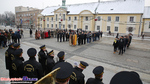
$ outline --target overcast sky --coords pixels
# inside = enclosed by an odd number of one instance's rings
[[[62,4],[62,0],[0,0],[0,14],[4,13],[6,11],[13,11],[11,12],[15,13],[15,6],[23,6],[27,7],[27,6],[36,8],[43,9],[48,6],[57,6]],[[82,3],[97,2],[98,0],[66,0],[66,4],[73,4]],[[145,6],[150,6],[150,0],[145,0]],[[113,1],[111,0],[99,0],[101,1]]]

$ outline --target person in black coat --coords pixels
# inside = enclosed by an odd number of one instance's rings
[[[57,36],[57,42],[59,42],[60,32],[61,31],[58,31]]]
[[[85,31],[84,36],[84,44],[86,44],[86,41],[87,35]]]
[[[62,42],[63,33],[64,32],[60,31],[60,42]]]
[[[15,54],[14,56],[16,50],[20,48],[20,44],[19,43],[15,43],[13,46],[14,48],[14,52],[11,53],[11,61],[15,60],[16,56],[15,58]]]
[[[43,45],[39,48],[41,49],[38,54],[38,59],[42,66],[43,72],[45,75],[46,65],[45,65],[47,58],[47,51],[45,45]]]
[[[84,35],[84,33],[82,32],[80,40],[81,45],[83,45]]]
[[[101,66],[97,66],[97,67],[93,69],[93,72],[95,76],[95,78],[89,78],[86,83],[87,84],[104,84],[102,81],[103,74],[104,72],[104,68]]]
[[[80,45],[81,40],[81,36],[79,32],[77,36],[78,40],[78,45]]]
[[[132,40],[132,34],[130,32],[129,37],[129,41],[127,47],[128,49],[130,45]]]
[[[123,36],[121,36],[119,42],[119,55],[122,54],[123,54],[123,50],[124,42]]]
[[[15,50],[14,49],[13,47],[14,43],[10,43],[8,46],[10,47],[6,50],[5,55],[5,59],[6,69],[9,70],[9,78],[12,78],[12,71],[11,64],[12,66],[11,54],[13,54]]]
[[[65,52],[64,51],[60,51],[57,55],[59,59],[59,61],[55,63],[57,64],[57,63],[61,62],[65,62],[64,58],[65,60]]]
[[[83,73],[81,72],[89,65],[85,62],[81,61],[80,62],[79,66],[74,68],[73,71],[72,76],[71,74],[69,84],[85,84],[85,80],[84,79],[85,77]]]
[[[32,29],[30,27],[30,37],[32,37]]]
[[[27,76],[29,78],[36,78],[41,79],[39,78],[43,77],[43,71],[41,63],[37,62],[35,57],[37,52],[35,48],[29,48],[27,51],[28,56],[30,57],[29,60],[25,61],[23,65],[23,72],[22,70],[23,76]]]
[[[46,74],[47,74],[53,70],[51,69],[55,66],[55,62],[53,58],[54,58],[54,51],[53,50],[48,53],[48,57],[46,61]]]
[[[63,43],[65,40],[66,32],[64,30],[62,34],[63,34]]]
[[[12,78],[19,78],[20,77],[21,79],[22,75],[23,65],[24,58],[22,56],[23,50],[22,49],[18,49],[16,50],[14,56],[15,54],[16,59],[12,61]]]
[[[114,55],[116,52],[119,44],[117,39],[116,37],[113,43],[114,49]]]

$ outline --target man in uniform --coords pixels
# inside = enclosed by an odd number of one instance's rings
[[[63,63],[59,63],[54,66],[53,70],[59,68],[61,69],[57,72],[56,79],[56,84],[68,84],[69,78],[70,80],[70,75],[72,74],[73,68],[71,64],[67,62],[61,62]]]
[[[23,50],[21,49],[17,49],[14,53],[15,57],[16,57],[12,62],[12,67],[11,65],[12,69],[12,77],[15,78],[19,78],[20,77],[21,78],[22,77],[22,73],[23,67],[22,68],[24,59],[22,56]]]
[[[45,73],[46,67],[45,62],[46,64],[47,55],[47,51],[45,45],[43,45],[39,48],[41,49],[38,54],[38,58],[40,63],[41,63],[43,69],[44,75]]]
[[[56,64],[60,62],[64,62],[65,60],[64,61],[65,56],[65,52],[64,51],[60,51],[57,55],[59,59],[59,60]]]
[[[126,71],[122,71],[120,72],[119,72],[113,76],[113,77],[110,82],[110,84],[143,84],[138,73],[137,72],[133,72],[132,70],[132,72]]]
[[[6,69],[9,70],[9,77],[12,78],[12,73],[11,66],[12,62],[11,57],[11,53],[12,55],[14,51],[15,51],[13,46],[14,44],[15,43],[10,43],[8,46],[10,47],[6,50],[5,55],[5,57]]]
[[[85,84],[84,77],[85,77],[83,73],[81,72],[89,65],[85,62],[81,61],[80,62],[79,66],[74,68],[72,74],[70,78],[69,84]]]
[[[102,79],[104,71],[104,68],[101,66],[97,66],[97,67],[93,69],[93,72],[95,76],[95,78],[90,78],[87,80],[86,84],[103,84]]]
[[[20,48],[20,44],[18,43],[16,43],[12,46],[14,47],[14,51]],[[11,54],[11,60],[12,62],[15,58],[14,52],[12,53]]]
[[[25,61],[23,65],[23,76],[27,76],[29,78],[36,78],[40,79],[43,75],[43,72],[41,63],[37,62],[35,57],[37,52],[35,48],[29,48],[27,51],[28,57],[29,55],[29,60]]]
[[[48,53],[48,57],[46,61],[46,74],[47,74],[52,71],[53,66],[54,68],[55,62],[53,58],[54,58],[54,51],[53,50]]]

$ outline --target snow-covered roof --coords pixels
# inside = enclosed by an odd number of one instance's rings
[[[68,5],[67,7],[67,11],[70,11],[69,15],[70,14],[78,14],[82,11],[84,10],[88,10],[92,12],[92,13],[96,13],[94,11],[97,6],[98,6],[98,2],[93,2],[95,3],[88,3],[80,4]]]
[[[150,6],[146,6],[144,9],[143,19],[144,18],[150,18]]]
[[[61,7],[59,6],[55,6],[51,7],[48,7],[44,9],[41,13],[42,15],[46,15],[46,16],[50,15],[54,15],[54,11],[58,9],[59,8]]]
[[[113,1],[99,2],[101,3],[97,2],[91,3],[77,4],[67,5],[66,8],[67,6],[67,11],[69,11],[69,14],[78,14],[82,11],[84,10],[88,10],[92,12],[93,13],[95,13],[95,9],[97,8],[97,10],[96,12],[100,13],[98,14],[114,14],[118,13],[116,14],[121,13],[121,14],[124,13],[130,13],[128,14],[135,13],[143,13],[144,11],[144,0],[128,0],[124,1],[125,0],[121,1]],[[41,14],[44,15],[54,15],[54,11],[61,7],[62,6],[56,6],[54,7],[49,7],[44,9]]]
[[[116,1],[106,2],[100,3],[98,9],[97,8],[98,13],[102,14],[100,13],[104,14],[102,13],[108,13],[108,14],[112,13],[110,14],[115,13],[143,13],[144,11],[144,0],[128,0],[124,1],[125,0],[121,1]]]

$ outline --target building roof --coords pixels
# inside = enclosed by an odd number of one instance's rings
[[[150,6],[146,6],[144,9],[143,19],[144,18],[150,18]]]
[[[133,14],[138,13],[143,13],[144,11],[144,0],[128,0],[124,1],[124,0],[122,1],[111,1],[99,2],[101,3],[97,2],[91,3],[77,4],[67,5],[66,8],[67,6],[67,11],[69,11],[69,14],[78,14],[82,11],[84,10],[88,10],[92,12],[93,13],[95,13],[95,9],[97,8],[97,10],[96,12],[100,13],[98,14],[114,14],[118,13],[116,14],[121,13],[121,14],[124,13],[132,14],[135,13]],[[61,7],[62,6],[56,6],[54,7],[49,7],[44,9],[41,14],[44,15],[54,15],[54,11]]]

